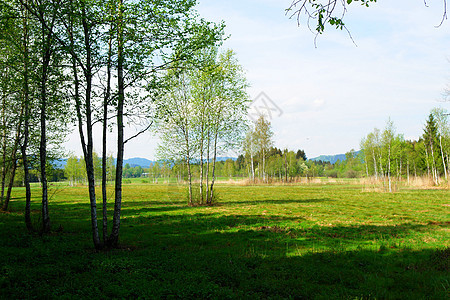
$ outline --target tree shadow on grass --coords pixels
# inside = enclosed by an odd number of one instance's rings
[[[162,261],[174,263],[166,271],[173,275],[182,279],[189,286],[194,278],[200,279],[197,283],[203,286],[196,292],[190,291],[185,294],[170,289],[169,295],[187,297],[224,296],[217,291],[218,287],[238,298],[280,298],[290,297],[310,299],[315,298],[387,298],[391,299],[418,298],[440,299],[450,287],[448,272],[449,250],[443,250],[437,254],[435,250],[427,249],[416,251],[410,250],[406,247],[389,247],[394,239],[405,238],[417,232],[426,232],[446,225],[431,225],[403,224],[396,226],[377,226],[367,225],[355,226],[321,227],[317,226],[303,229],[295,229],[276,225],[296,218],[272,217],[264,220],[259,216],[214,216],[202,214],[188,216],[168,216],[150,217],[142,227],[124,229],[139,232],[143,249],[154,249],[153,254],[157,265]],[[364,247],[364,242],[374,240],[378,242],[371,247]],[[215,286],[215,291],[208,291],[208,286]],[[126,236],[134,236],[130,233]]]
[[[313,226],[301,227],[298,222],[302,218],[271,215],[223,215],[219,212],[207,213],[190,208],[191,214],[184,214],[183,208],[176,205],[156,207],[160,211],[180,210],[180,214],[151,215],[152,207],[140,207],[136,205],[124,210],[121,233],[121,243],[132,246],[133,251],[119,250],[103,253],[87,251],[89,222],[78,220],[79,212],[63,211],[69,214],[67,221],[72,217],[73,227],[84,224],[83,230],[77,234],[63,232],[58,235],[43,238],[10,233],[23,221],[20,215],[3,216],[1,228],[5,232],[0,234],[1,252],[5,258],[0,265],[0,287],[5,298],[31,298],[37,295],[44,298],[217,298],[243,298],[352,299],[356,298],[399,299],[412,298],[446,299],[449,287],[448,250],[436,251],[432,249],[410,250],[406,247],[391,248],[389,243],[419,233],[427,233],[439,228],[449,228],[446,223],[424,225],[407,223],[394,226],[355,225],[349,226]],[[364,243],[375,241],[373,249]],[[146,216],[139,216],[144,213],[151,213]]]
[[[230,200],[226,201],[227,206],[228,205],[254,205],[275,204],[305,204],[318,203],[333,202],[337,201],[332,199],[326,198],[321,198],[317,199],[303,199],[299,200],[291,199],[273,199],[275,200],[269,199],[254,200],[246,201],[238,201]]]
[[[133,226],[138,224],[151,225],[142,230],[149,230],[148,237],[162,230],[170,235],[171,231],[177,234],[194,234],[204,235],[212,232],[225,235],[233,231],[246,232],[250,235],[254,234],[279,240],[288,240],[293,243],[305,243],[305,241],[320,242],[337,241],[356,244],[367,241],[386,241],[394,239],[403,239],[413,234],[430,232],[439,228],[450,228],[450,224],[445,222],[439,223],[431,223],[427,225],[408,223],[392,225],[360,225],[338,226],[298,225],[306,219],[299,217],[292,217],[272,215],[223,215],[219,212],[209,213],[199,213],[174,215],[140,216],[141,212],[147,212],[147,208],[130,212],[129,217],[123,216],[124,224]],[[169,208],[161,207],[162,211]],[[151,226],[158,223],[157,227]]]
[[[129,201],[123,203],[123,214],[124,216],[143,213],[160,212],[184,211],[201,210],[205,208],[205,206],[197,206],[191,207],[186,205],[185,201],[177,200],[158,201],[152,200],[147,201],[143,200],[138,201]],[[224,207],[232,207],[244,205],[254,205],[277,204],[281,205],[288,204],[308,204],[319,203],[334,202],[335,200],[325,198],[323,199],[314,199],[294,200],[290,199],[286,200],[281,199],[279,200],[264,200],[242,201],[237,201],[229,200],[220,202],[212,206],[213,208]]]

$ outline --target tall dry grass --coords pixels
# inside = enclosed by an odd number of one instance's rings
[[[402,178],[391,178],[391,184],[392,192],[395,192],[402,188],[423,189],[447,189],[450,187],[449,183],[443,179],[439,179],[439,184],[436,184],[432,178],[427,176],[412,176],[408,179]],[[389,192],[389,185],[388,178],[381,178],[370,177],[366,178],[361,178],[359,183],[363,185],[363,191],[385,192]]]

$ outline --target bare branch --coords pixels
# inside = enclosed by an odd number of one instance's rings
[[[124,141],[124,145],[125,144],[129,141],[137,137],[146,131],[152,126],[153,122],[152,120],[148,126],[134,135]]]
[[[440,24],[434,27],[438,28],[442,25],[445,20],[447,20],[447,0],[443,0],[444,7],[443,10],[443,14]],[[424,0],[425,2],[425,6],[426,4],[426,0]]]

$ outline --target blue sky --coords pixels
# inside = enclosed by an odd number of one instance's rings
[[[314,36],[304,25],[299,27],[295,20],[290,20],[283,11],[291,4],[290,0],[201,0],[198,7],[199,14],[210,22],[224,20],[226,24],[226,34],[230,36],[223,47],[233,49],[247,73],[247,78],[251,85],[249,93],[253,100],[263,91],[283,113],[271,116],[275,145],[282,148],[304,149],[308,157],[315,157],[319,155],[344,153],[351,149],[359,149],[360,140],[376,127],[382,129],[390,116],[399,132],[409,139],[417,139],[421,134],[426,118],[433,107],[449,108],[450,103],[443,102],[443,93],[450,81],[450,21],[446,21],[440,28],[434,28],[440,23],[442,16],[442,0],[427,0],[429,7],[425,7],[423,0],[380,1],[369,8],[351,4],[345,20],[357,47],[345,32],[330,28],[317,39],[317,49],[314,43]],[[153,159],[157,139],[149,133],[126,145],[125,156],[129,158],[138,156]],[[71,140],[67,148],[79,153]]]

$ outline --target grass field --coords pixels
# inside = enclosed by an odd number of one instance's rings
[[[366,299],[448,299],[450,294],[449,259],[450,193],[446,190],[422,190],[404,189],[394,194],[367,192],[359,185],[329,184],[277,186],[254,186],[220,185],[216,188],[221,201],[216,207],[187,207],[183,188],[175,184],[146,184],[138,182],[124,185],[124,197],[121,228],[121,249],[104,252],[94,252],[91,240],[87,187],[69,187],[60,185],[52,188],[50,210],[53,232],[46,236],[27,234],[24,223],[24,189],[15,188],[10,212],[0,214],[0,297],[7,299],[28,298],[227,298]],[[38,223],[40,206],[36,188],[33,206],[33,220]]]

